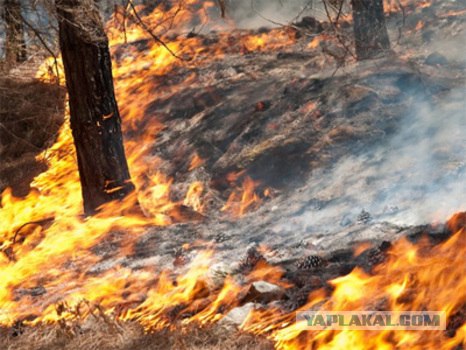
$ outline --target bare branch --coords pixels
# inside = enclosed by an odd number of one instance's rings
[[[60,72],[59,74],[58,60],[57,56],[55,54],[52,49],[48,46],[46,42],[42,37],[42,36],[37,29],[22,16],[22,20],[26,25],[34,34],[38,39],[46,50],[54,59],[54,66],[56,71],[57,79],[57,83],[58,85],[60,80],[59,78]]]
[[[152,30],[147,26],[139,15],[135,7],[134,3],[130,0],[128,0],[128,2],[137,20],[139,25],[157,42],[163,46],[171,55],[181,60],[187,61],[185,60],[188,60],[179,56],[172,50],[171,50],[165,42],[152,32]]]

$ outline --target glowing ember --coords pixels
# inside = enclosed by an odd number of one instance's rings
[[[201,166],[205,163],[205,160],[204,160],[196,153],[193,157],[192,159],[188,170],[191,171]]]

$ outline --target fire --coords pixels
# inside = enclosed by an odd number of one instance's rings
[[[195,153],[192,159],[188,170],[191,171],[201,166],[205,163],[205,160],[200,157],[197,153]]]
[[[230,195],[226,203],[221,210],[231,213],[235,217],[240,217],[244,215],[249,208],[253,207],[258,206],[262,201],[260,197],[256,194],[255,189],[259,183],[246,176],[242,184],[242,187],[233,191]],[[236,174],[232,177],[235,178]]]
[[[243,45],[247,52],[270,50],[276,49],[284,47],[284,43],[292,44],[295,40],[294,33],[281,30],[273,30],[269,33],[265,33],[254,35],[241,35],[241,41]]]
[[[319,37],[317,36],[315,37],[314,37],[312,41],[308,44],[308,48],[311,49],[317,49],[315,48],[319,47],[321,41]]]
[[[314,310],[317,304],[321,310],[336,311],[350,310],[431,311],[445,311],[448,319],[457,313],[463,311],[466,304],[466,265],[464,259],[466,252],[466,230],[462,228],[445,242],[434,247],[426,239],[414,244],[405,239],[396,242],[390,250],[386,261],[375,268],[371,275],[356,267],[349,275],[332,280],[333,292],[328,297],[323,290],[315,292],[309,296],[309,302],[298,310]],[[278,349],[301,349],[305,348],[334,349],[348,348],[355,349],[425,349],[429,348],[442,349],[452,349],[466,345],[466,323],[459,324],[453,336],[441,331],[420,332],[416,331],[395,331],[385,330],[376,332],[370,331],[309,331],[303,330],[303,324],[294,323],[294,315],[266,310],[253,312],[243,326],[244,330],[260,334],[266,329],[270,336],[276,343]]]
[[[416,31],[418,31],[422,29],[423,27],[424,29],[424,25],[425,25],[423,21],[422,20],[418,22],[415,28]]]
[[[429,7],[432,5],[432,0],[428,0],[416,1],[414,2],[410,0],[384,0],[384,9],[386,13],[394,13],[414,8],[421,9]]]
[[[186,265],[175,270],[146,267],[135,270],[119,265],[118,260],[132,253],[138,238],[145,233],[147,227],[173,224],[179,207],[187,206],[200,213],[206,210],[203,200],[207,184],[197,180],[190,184],[183,199],[175,202],[171,196],[172,179],[159,170],[162,160],[152,154],[150,147],[159,132],[165,128],[156,112],[151,112],[150,101],[177,94],[181,86],[197,85],[195,72],[173,85],[163,85],[163,78],[178,67],[193,67],[220,59],[227,53],[242,54],[254,51],[269,51],[285,48],[296,41],[292,33],[277,29],[267,33],[251,34],[237,30],[218,34],[219,40],[213,44],[204,41],[206,37],[196,34],[175,36],[170,34],[190,31],[192,21],[202,24],[207,23],[207,14],[214,5],[212,1],[186,0],[166,11],[160,8],[143,18],[153,32],[160,36],[176,57],[161,45],[153,44],[147,30],[127,19],[123,31],[116,16],[109,24],[109,35],[115,60],[113,64],[117,98],[121,109],[128,161],[137,189],[137,198],[130,197],[126,201],[106,204],[97,216],[86,218],[82,217],[81,193],[71,133],[67,122],[62,128],[55,144],[38,158],[47,160],[50,169],[34,179],[31,192],[25,198],[15,198],[8,188],[1,196],[0,226],[0,325],[12,325],[19,319],[30,325],[72,322],[98,312],[121,321],[137,321],[148,331],[193,323],[207,325],[222,319],[227,312],[239,304],[249,284],[260,279],[290,289],[281,269],[260,262],[241,282],[228,275],[219,283],[215,283],[208,277],[211,266],[215,263],[212,248],[202,249]],[[466,285],[465,272],[466,236],[460,216],[449,224],[458,232],[444,243],[434,246],[425,240],[417,244],[404,240],[395,243],[388,253],[388,258],[370,274],[359,269],[330,282],[333,291],[317,290],[308,295],[308,303],[299,310],[318,308],[329,310],[368,310],[379,307],[388,310],[443,310],[451,318],[466,305]],[[382,349],[421,349],[430,348],[453,349],[466,344],[466,324],[461,323],[449,337],[440,332],[419,333],[382,331],[375,334],[363,331],[324,331],[320,333],[305,331],[295,321],[295,313],[268,306],[251,312],[241,327],[244,331],[267,336],[281,349],[323,348]],[[234,188],[221,211],[238,218],[260,205],[259,183],[241,172],[228,174],[227,181],[234,185],[242,178],[242,185]],[[91,268],[103,259],[92,250],[112,233],[125,232],[113,265],[104,272],[93,272]],[[20,295],[19,290],[29,290],[39,287],[47,289],[45,295],[38,300],[28,295]],[[198,168],[207,161],[196,154],[190,161],[189,171]],[[315,50],[322,38],[315,37],[307,47]],[[137,41],[148,41],[148,48],[139,50]],[[136,199],[144,215],[132,210]],[[306,107],[308,112],[313,111],[317,106],[312,102]],[[39,75],[46,76],[50,62]],[[264,189],[264,197],[270,196],[270,189]],[[365,247],[356,248],[356,253],[361,254]],[[427,1],[417,6],[427,6]]]
[[[446,18],[454,16],[464,16],[462,15],[466,14],[466,9],[463,10],[451,11],[444,13],[443,13],[438,16],[441,18]]]
[[[176,94],[181,85],[196,84],[195,72],[176,85],[158,88],[162,77],[178,67],[193,67],[222,57],[224,52],[242,53],[244,44],[260,39],[262,49],[285,47],[293,40],[288,34],[282,36],[278,31],[269,39],[266,34],[252,35],[238,30],[232,34],[222,33],[216,45],[204,44],[202,36],[169,36],[173,33],[191,30],[192,21],[206,23],[208,10],[215,5],[212,1],[200,2],[189,0],[166,11],[160,7],[142,19],[151,25],[150,30],[162,37],[168,47],[177,57],[157,43],[152,43],[151,35],[135,21],[127,20],[124,31],[116,24],[117,18],[112,19],[108,28],[111,48],[115,57],[113,68],[116,95],[124,121],[125,145],[130,169],[137,188],[137,197],[129,197],[126,201],[105,204],[97,216],[89,218],[82,217],[82,201],[74,148],[68,120],[64,123],[55,145],[37,157],[48,162],[49,169],[34,179],[31,192],[25,198],[15,198],[8,189],[1,195],[0,226],[1,243],[0,266],[0,304],[3,310],[0,323],[11,324],[27,315],[35,314],[35,322],[49,322],[57,319],[55,307],[57,300],[66,301],[71,308],[82,300],[100,302],[109,307],[126,302],[120,294],[129,279],[130,272],[122,269],[90,278],[79,272],[80,268],[87,269],[101,259],[89,250],[103,240],[109,232],[121,230],[128,233],[119,252],[122,257],[131,253],[133,245],[148,226],[171,224],[180,217],[177,213],[182,204],[200,212],[204,210],[203,198],[204,184],[196,181],[191,184],[182,200],[173,202],[170,191],[173,180],[158,170],[161,160],[152,154],[150,147],[158,133],[164,128],[156,113],[148,116],[149,103],[154,100]],[[38,285],[45,285],[49,299],[37,306],[32,299],[16,298],[15,291],[19,288],[34,288]],[[148,271],[135,274],[131,273],[133,286],[142,285],[148,290],[151,286]],[[55,71],[55,63],[51,58],[38,73],[40,78],[53,80],[50,74]],[[249,182],[245,194],[236,194],[244,200],[240,207],[241,214],[253,205],[248,198],[250,189]],[[206,161],[197,155],[191,160],[190,171],[200,166]],[[146,50],[140,51],[133,42],[146,39],[150,44]],[[143,215],[133,209],[136,198]],[[64,83],[61,62],[57,67],[61,71],[60,84]],[[124,46],[125,54],[119,52],[120,46]],[[238,46],[232,47],[231,42],[237,42]]]
[[[197,181],[193,183],[192,183],[189,188],[186,195],[184,202],[185,205],[191,207],[196,211],[202,214],[203,210],[202,195],[204,191],[204,186],[201,181]]]

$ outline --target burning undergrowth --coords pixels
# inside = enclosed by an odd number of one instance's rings
[[[129,163],[144,216],[131,210],[133,202],[110,203],[95,217],[81,217],[81,197],[70,132],[65,123],[55,144],[47,151],[50,169],[33,179],[31,194],[17,199],[8,190],[2,194],[0,280],[1,322],[6,328],[5,346],[21,347],[35,337],[53,339],[44,346],[62,346],[64,337],[72,336],[73,346],[106,348],[104,343],[95,343],[95,330],[109,328],[122,342],[111,347],[127,348],[158,341],[168,348],[198,348],[172,336],[187,330],[234,325],[246,333],[267,337],[278,348],[359,348],[432,347],[450,349],[464,345],[465,334],[464,317],[464,216],[454,217],[446,227],[402,227],[405,208],[395,209],[391,202],[372,198],[383,195],[379,184],[398,175],[405,186],[397,204],[410,208],[411,184],[401,174],[406,168],[390,173],[390,164],[400,164],[396,153],[407,154],[419,140],[414,138],[417,126],[427,122],[420,135],[437,139],[432,129],[440,127],[434,114],[461,110],[462,64],[438,55],[426,55],[414,45],[442,12],[452,11],[444,6],[404,6],[407,14],[423,13],[423,25],[406,22],[406,32],[397,49],[412,57],[380,59],[364,63],[342,65],[346,53],[328,25],[308,19],[288,28],[226,31],[203,34],[187,29],[194,9],[202,23],[213,4],[200,5],[188,1],[189,12],[170,8],[158,9],[145,20],[152,24],[169,23],[178,27],[164,35],[167,46],[181,58],[176,58],[162,46],[153,43],[146,29],[134,23],[111,30],[116,94],[120,105]],[[448,330],[424,336],[414,332],[380,332],[374,339],[364,332],[303,332],[294,319],[296,309],[365,310],[443,309],[449,316]],[[406,239],[388,243],[409,234],[429,233],[436,245],[426,239],[413,243]],[[232,348],[258,347],[262,340],[248,338],[244,345],[233,343]],[[464,24],[452,13],[442,24],[448,28]],[[443,181],[443,190],[463,172],[459,166],[455,175]],[[442,154],[450,154],[459,137],[452,138]],[[390,16],[392,25],[402,18],[396,7]],[[437,166],[439,173],[452,164],[449,160]],[[342,19],[340,31],[350,30]],[[142,337],[143,331],[156,333]],[[426,109],[433,112],[423,119]],[[416,167],[416,177],[423,168]]]

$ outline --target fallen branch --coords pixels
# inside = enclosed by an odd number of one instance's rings
[[[28,222],[22,225],[16,230],[12,240],[12,243],[15,244],[18,235],[23,228],[29,225],[43,225],[51,222],[56,218],[54,217],[50,217],[40,220]]]

